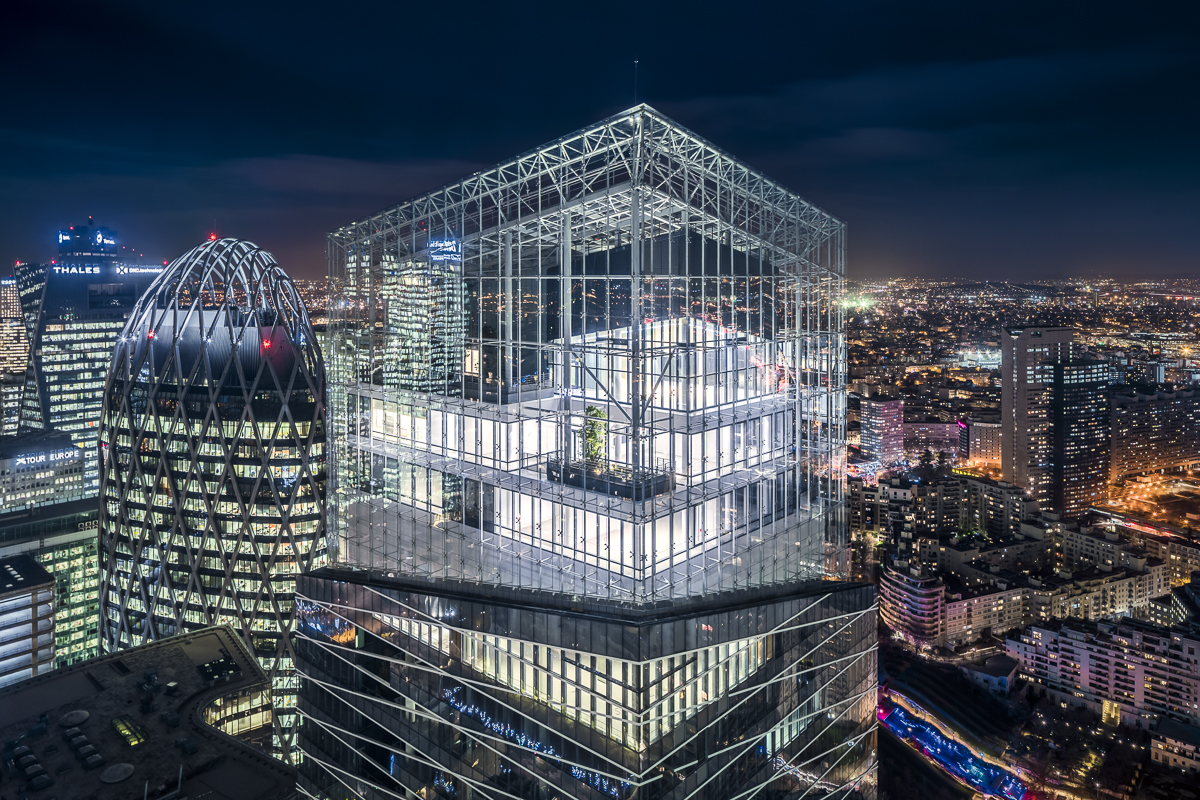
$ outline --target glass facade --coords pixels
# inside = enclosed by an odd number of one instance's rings
[[[1080,360],[1054,364],[1053,369],[1051,420],[1052,485],[1051,494],[1054,509],[1065,519],[1080,519],[1090,507],[1104,503],[1107,499],[1107,471],[1110,455],[1110,440],[1107,362]]]
[[[98,484],[96,445],[101,403],[107,370],[114,346],[137,299],[162,270],[162,265],[132,263],[122,258],[116,236],[110,230],[89,224],[58,232],[59,256],[49,264],[17,263],[15,271],[21,306],[30,345],[19,417],[20,429],[55,429],[69,434],[76,445],[84,450],[84,491],[94,497]]]
[[[374,586],[420,580],[430,596],[515,592],[532,605],[627,618],[636,628],[651,607],[669,615],[750,592],[791,591],[804,583],[846,575],[844,345],[839,304],[843,279],[843,224],[644,105],[330,235],[330,422],[337,453],[331,469],[331,534],[339,568]],[[390,611],[394,647],[449,647],[448,657],[498,692],[517,692],[540,681],[531,699],[557,709],[554,726],[570,724],[571,735],[640,751],[673,737],[780,657],[768,632],[726,637],[696,657],[695,698],[627,696],[634,672],[661,670],[682,651],[669,642],[660,657],[579,645],[571,649],[498,632],[448,645],[445,631],[417,629]],[[414,714],[462,715],[455,699],[412,695]],[[606,787],[640,785],[639,766],[606,767]],[[579,659],[587,659],[598,684],[585,695],[567,687],[566,670],[581,681]],[[540,677],[515,673],[514,654]],[[425,755],[398,755],[404,771]],[[539,775],[492,779],[539,783]],[[525,740],[532,731],[506,720]],[[719,676],[696,664],[721,664]]]
[[[540,593],[513,590],[474,595],[410,589],[334,569],[300,577],[297,589],[297,653],[304,678],[301,694],[302,787],[314,797],[440,797],[605,798],[874,797],[876,673],[874,587],[817,580],[785,591],[750,590],[718,594],[713,600],[614,615],[575,612],[554,606]]]
[[[296,288],[270,255],[247,242],[225,239],[205,243],[176,260],[142,297],[117,343],[101,414],[100,639],[105,653],[216,624],[231,624],[249,645],[272,680],[274,714],[262,714],[255,703],[227,710],[232,731],[242,734],[256,723],[273,725],[257,738],[278,756],[291,757],[296,681],[290,632],[295,575],[325,563],[325,383],[321,353]]]
[[[31,556],[54,576],[54,659],[57,668],[98,656],[98,565],[97,546],[98,508],[94,498],[40,507],[0,516],[0,557],[24,553]]]

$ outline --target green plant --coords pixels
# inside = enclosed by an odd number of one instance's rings
[[[586,462],[597,463],[603,460],[605,455],[608,431],[607,414],[602,409],[592,406],[587,406],[585,414],[584,433],[584,450]]]

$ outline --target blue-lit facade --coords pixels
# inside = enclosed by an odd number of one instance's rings
[[[754,795],[856,798],[874,796],[876,598],[872,587],[840,582],[846,573],[844,342],[842,336],[843,224],[644,105],[330,235],[331,300],[327,342],[332,440],[330,530],[336,563],[298,579],[296,605],[303,784],[317,797],[719,798]]]

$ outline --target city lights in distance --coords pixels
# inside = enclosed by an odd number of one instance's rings
[[[861,295],[848,295],[840,300],[840,305],[844,308],[869,309],[873,307],[876,303],[875,299]]]

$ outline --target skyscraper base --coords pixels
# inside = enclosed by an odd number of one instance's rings
[[[327,568],[298,578],[296,618],[304,789],[315,797],[580,798],[866,798],[875,796],[876,597],[872,586],[826,581],[727,593],[639,608],[582,606],[574,596],[489,588],[443,581],[425,581]]]

